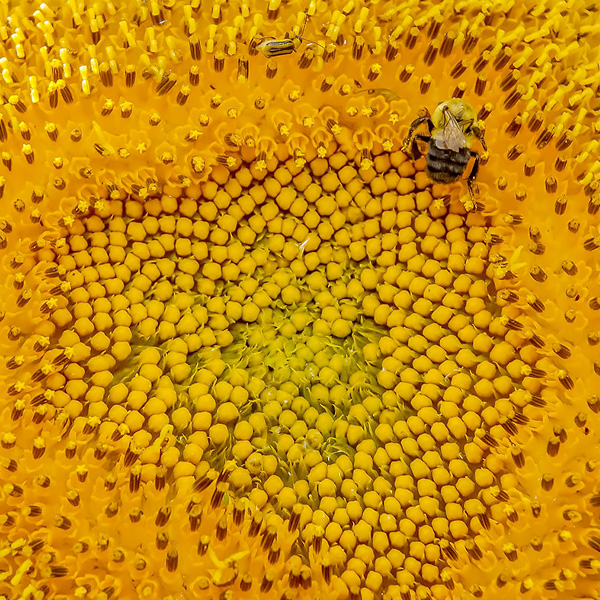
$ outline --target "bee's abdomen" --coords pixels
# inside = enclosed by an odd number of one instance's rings
[[[426,161],[426,168],[428,176],[434,181],[447,183],[455,181],[460,178],[465,170],[470,157],[470,152],[468,148],[463,148],[457,152],[451,150],[439,148],[432,139],[429,145]]]

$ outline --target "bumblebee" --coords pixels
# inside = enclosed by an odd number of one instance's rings
[[[454,98],[438,105],[431,117],[428,112],[425,116],[419,117],[412,122],[406,139],[403,146],[403,151],[407,152],[415,160],[422,156],[418,141],[426,142],[428,146],[426,158],[426,173],[432,181],[443,183],[449,183],[459,180],[465,171],[471,158],[474,157],[474,163],[467,180],[468,189],[473,199],[475,194],[475,179],[479,171],[480,156],[478,152],[470,149],[473,138],[477,138],[486,152],[487,150],[482,131],[478,126],[475,111],[468,103],[460,99]],[[429,131],[429,136],[416,133],[417,129],[423,124],[427,124]]]

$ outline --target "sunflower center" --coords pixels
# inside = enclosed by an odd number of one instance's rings
[[[353,590],[364,580],[374,590],[393,581],[402,586],[437,582],[453,544],[486,527],[502,492],[499,486],[503,462],[485,458],[496,438],[516,431],[517,407],[532,395],[523,387],[526,363],[515,359],[516,347],[503,340],[509,320],[501,321],[487,291],[488,245],[483,217],[446,206],[443,197],[434,198],[421,174],[399,154],[381,154],[366,168],[340,152],[301,165],[288,161],[271,168],[243,167],[204,183],[198,197],[153,193],[121,198],[116,191],[101,214],[88,213],[73,224],[65,259],[74,321],[58,342],[77,354],[90,349],[85,367],[68,367],[66,391],[54,395],[59,407],[70,393],[68,412],[109,422],[115,440],[125,435],[131,440],[125,463],[145,478],[194,479],[193,492],[209,493],[211,510],[225,512],[215,532],[226,531],[230,510],[265,514],[263,550],[283,545],[307,567],[314,567],[309,547],[329,578],[334,572]],[[289,539],[279,533],[277,523],[288,523]],[[203,501],[194,495],[190,507]],[[202,531],[197,551],[202,555]]]

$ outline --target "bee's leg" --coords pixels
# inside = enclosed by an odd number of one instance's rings
[[[411,152],[413,160],[419,159],[423,154],[418,146],[418,141],[429,143],[431,138],[428,136],[418,134],[418,135],[414,136],[412,140],[411,147]]]
[[[471,157],[474,157],[474,164],[470,174],[467,179],[468,188],[471,196],[474,201],[475,197],[476,187],[475,181],[478,173],[479,168],[480,156],[478,152],[470,150]]]
[[[487,147],[484,138],[482,130],[478,127],[477,126],[473,126],[472,130],[474,135],[480,142],[484,150],[487,151]]]
[[[423,116],[416,119],[411,123],[408,134],[403,145],[402,150],[406,152],[411,145],[416,129],[421,125],[426,122],[427,122],[430,133],[433,129],[433,124],[430,119],[428,115],[427,116]]]

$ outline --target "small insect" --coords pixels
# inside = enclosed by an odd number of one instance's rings
[[[426,142],[428,146],[426,158],[426,173],[433,181],[443,183],[450,183],[458,180],[465,171],[470,158],[474,157],[474,165],[467,179],[468,188],[472,198],[474,198],[476,187],[474,182],[479,170],[480,154],[470,149],[473,137],[477,138],[486,152],[487,150],[482,131],[478,126],[475,111],[468,103],[460,99],[454,98],[438,105],[431,117],[428,112],[425,116],[419,117],[412,122],[408,135],[404,143],[403,150],[408,151],[414,160],[418,159],[422,153],[418,146],[418,141]],[[416,134],[416,130],[424,123],[429,127],[429,135]]]
[[[313,42],[302,37],[308,21],[308,14],[304,12],[305,16],[304,23],[300,32],[297,36],[290,36],[290,33],[287,33],[284,39],[277,39],[273,37],[262,36],[263,41],[255,47],[255,48],[268,58],[290,54],[296,52],[304,41],[324,47],[316,42]]]

